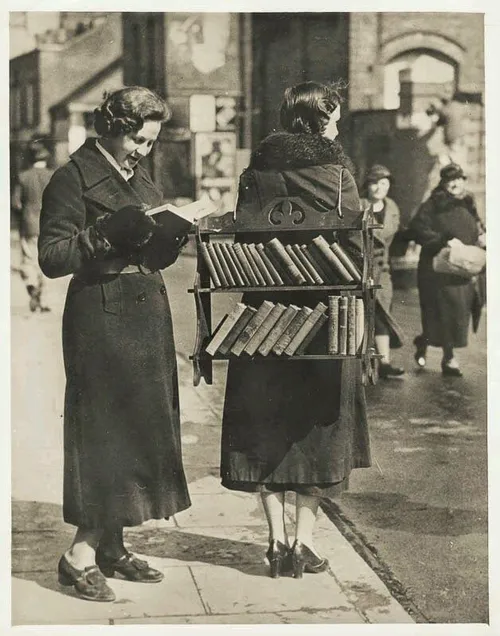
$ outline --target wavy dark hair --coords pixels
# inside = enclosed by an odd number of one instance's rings
[[[303,133],[322,134],[333,112],[343,101],[340,91],[347,86],[342,80],[328,85],[312,81],[307,81],[288,88],[285,91],[280,111],[280,121],[282,126],[287,132],[296,133]]]
[[[165,101],[153,91],[145,87],[137,86],[129,86],[113,92],[107,95],[102,105],[94,110],[94,126],[98,136],[111,138],[126,134],[137,132],[143,127],[145,121],[153,121],[164,122],[170,120],[171,112]]]

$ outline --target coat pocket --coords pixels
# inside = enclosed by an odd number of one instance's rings
[[[122,291],[121,287],[120,276],[116,276],[113,280],[104,282],[100,284],[102,294],[103,310],[108,313],[119,315],[122,313]]]

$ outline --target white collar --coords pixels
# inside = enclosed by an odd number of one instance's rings
[[[127,182],[134,174],[134,169],[119,165],[114,157],[96,140],[95,146],[107,160],[120,174]]]

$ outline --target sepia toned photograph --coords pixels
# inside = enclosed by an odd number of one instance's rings
[[[488,479],[485,15],[478,11],[274,12],[19,11],[8,12],[9,62],[11,489],[11,623],[13,627],[186,625],[299,626],[387,626],[448,625],[490,626],[494,589],[488,585],[491,568]]]

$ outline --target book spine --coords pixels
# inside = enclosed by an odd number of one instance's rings
[[[299,311],[295,317],[285,330],[284,332],[272,349],[275,354],[279,356],[282,354],[293,338],[305,322],[313,310],[305,305]]]
[[[338,242],[335,242],[329,246],[336,255],[356,282],[361,282],[361,274],[356,266],[349,256]]]
[[[254,315],[240,335],[231,349],[231,353],[237,356],[241,354],[252,337],[275,305],[269,301],[264,301],[257,310],[256,314]]]
[[[236,286],[242,287],[244,286],[244,282],[239,271],[237,264],[236,264],[234,255],[230,252],[230,246],[226,243],[221,243],[220,246],[223,252],[232,274]]]
[[[286,245],[285,249],[287,253],[293,262],[304,278],[307,284],[314,285],[314,280],[312,277],[304,267],[301,261],[298,257],[294,250],[292,245]]]
[[[356,312],[355,314],[356,297],[353,295],[349,295],[347,298],[347,355],[356,355]]]
[[[313,310],[311,314],[307,316],[305,321],[285,349],[283,353],[290,356],[294,354],[300,345],[322,315],[328,307],[320,301]]]
[[[320,315],[319,320],[315,324],[311,330],[304,339],[300,346],[296,349],[295,355],[303,355],[307,353],[307,350],[310,344],[315,337],[323,326],[328,320],[328,314],[324,313]]]
[[[294,305],[288,305],[279,319],[261,345],[259,346],[258,351],[261,355],[266,356],[270,353],[273,347],[277,342],[283,332],[297,314],[300,308]]]
[[[306,280],[285,249],[284,245],[275,237],[268,242],[267,244],[273,252],[278,260],[282,263],[287,272],[294,283],[299,285],[306,284]]]
[[[291,247],[302,265],[307,272],[314,285],[315,284],[320,285],[324,284],[324,280],[308,259],[305,254],[301,247],[297,243]]]
[[[337,355],[339,352],[339,296],[328,296],[329,319],[328,324],[328,353],[331,355]]]
[[[221,287],[228,287],[228,282],[226,278],[223,270],[213,246],[211,243],[207,243],[207,248],[211,258],[213,262],[219,278],[221,282]]]
[[[213,356],[217,351],[219,347],[238,321],[239,318],[245,310],[246,306],[242,303],[237,303],[231,312],[222,320],[205,349],[207,353]]]
[[[251,319],[256,313],[257,309],[248,305],[239,321],[226,337],[218,349],[218,352],[222,355],[228,355],[232,347],[241,333],[246,327]]]
[[[228,286],[233,287],[237,285],[234,279],[230,270],[229,265],[222,250],[222,245],[217,242],[213,243],[214,250],[216,253],[228,283]]]
[[[249,250],[258,269],[264,280],[264,284],[268,286],[274,286],[274,281],[270,273],[267,269],[265,264],[256,248],[256,244],[250,243],[248,246]]]
[[[266,252],[263,244],[261,243],[256,245],[257,250],[272,277],[274,285],[279,286],[285,285],[283,279],[271,261]]]
[[[228,251],[231,256],[240,276],[241,280],[241,286],[250,286],[250,281],[235,251],[234,244],[229,243],[225,245]]]
[[[286,306],[278,302],[268,315],[247,344],[244,350],[245,353],[253,356],[256,352],[258,348],[262,343],[287,307]]]
[[[221,282],[218,275],[205,242],[201,242],[201,253],[209,272],[212,282],[215,287],[221,287]]]
[[[318,255],[316,250],[313,245],[308,246],[304,245],[302,247],[307,257],[323,279],[326,284],[334,283],[336,279],[332,274],[329,268],[324,266],[321,259]]]
[[[345,283],[349,283],[353,281],[353,278],[330,247],[329,245],[321,234],[313,239],[313,243],[328,262],[332,268],[340,277]]]
[[[293,280],[287,272],[284,266],[269,247],[270,246],[265,245],[264,247],[266,255],[273,265],[279,274],[282,279],[285,286],[293,285]]]
[[[248,247],[248,245],[243,243],[242,248],[252,271],[256,286],[264,286],[265,282],[256,265],[253,259],[253,257]]]
[[[235,254],[236,254],[239,261],[242,266],[249,281],[249,286],[258,286],[258,281],[255,276],[241,244],[236,243],[233,245]]]
[[[339,354],[342,355],[347,355],[347,331],[348,309],[348,302],[346,296],[341,296],[339,300],[339,316],[338,320],[339,332],[338,330]]]
[[[364,335],[365,324],[364,305],[364,301],[360,298],[356,298],[356,304],[355,308],[356,316],[356,352],[360,352],[362,347]]]

